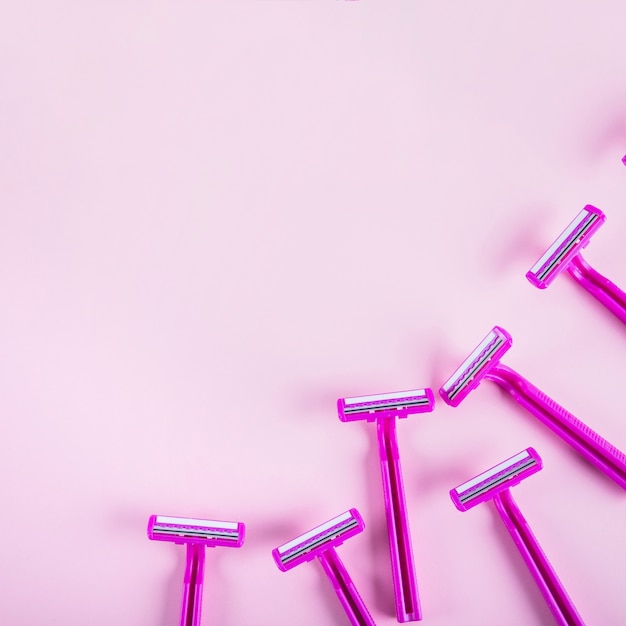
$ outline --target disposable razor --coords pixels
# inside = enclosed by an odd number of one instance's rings
[[[177,544],[186,544],[187,548],[183,596],[180,626],[199,626],[201,619],[202,593],[204,576],[205,552],[205,547],[239,547],[243,544],[245,532],[245,524],[238,522],[229,522],[166,516],[153,515],[149,518],[147,531],[149,539],[153,540],[173,542]]]
[[[561,626],[585,626],[583,621],[529,526],[512,497],[509,489],[542,468],[542,460],[533,448],[527,449],[484,472],[450,491],[451,500],[460,511],[465,511],[487,500],[492,499],[497,510],[551,611],[557,623]]]
[[[344,422],[360,420],[376,421],[383,488],[392,570],[397,620],[402,623],[422,619],[406,506],[396,430],[396,417],[406,418],[409,414],[431,412],[434,408],[434,399],[432,390],[427,388],[407,391],[340,399],[337,403],[339,418]]]
[[[335,549],[347,539],[363,531],[364,523],[358,511],[354,508],[320,525],[292,540],[274,549],[272,555],[280,571],[287,571],[304,562],[312,560],[317,557],[330,581],[350,621],[353,626],[376,626],[372,618]]]
[[[452,406],[457,406],[470,392],[478,386],[483,378],[494,381],[511,395],[513,399],[541,421],[596,467],[612,479],[622,488],[626,490],[626,456],[619,450],[512,369],[500,363],[500,359],[512,344],[512,338],[503,328],[495,326],[475,349],[444,384],[439,391],[445,402]]]
[[[604,213],[591,205],[586,205],[528,272],[526,276],[530,282],[539,288],[544,289],[553,281],[560,272],[566,269],[577,282],[624,323],[626,323],[626,294],[613,283],[594,269],[583,259],[581,252],[588,244],[591,237],[606,220]]]

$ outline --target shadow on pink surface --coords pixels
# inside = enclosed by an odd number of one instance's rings
[[[485,274],[497,277],[502,276],[519,265],[530,267],[545,250],[545,244],[540,235],[546,225],[550,220],[550,211],[545,205],[534,205],[520,206],[515,210],[515,219],[511,219],[509,214],[506,220],[497,224],[491,238],[490,253],[484,257],[485,264],[484,268]]]
[[[368,450],[363,459],[363,479],[366,485],[367,501],[367,516],[366,520],[370,557],[370,577],[373,582],[374,594],[372,605],[380,612],[391,617],[396,617],[395,607],[386,519],[380,472],[379,447],[376,430],[376,424],[363,423],[359,425],[365,430],[365,435],[368,439]]]
[[[175,566],[170,570],[162,573],[163,582],[160,586],[159,603],[161,610],[160,626],[171,626],[177,623],[180,618],[182,597],[183,593],[183,580],[185,568],[185,551],[183,546],[177,546],[173,545],[166,547],[172,552],[175,559]]]
[[[604,118],[599,120],[593,132],[593,136],[588,139],[586,152],[589,162],[595,162],[601,159],[605,155],[614,152],[616,149],[622,153],[626,152],[626,112],[626,101],[616,98],[610,100],[610,105],[607,103],[607,110]]]

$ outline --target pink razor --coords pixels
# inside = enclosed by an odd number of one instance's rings
[[[376,421],[381,469],[393,579],[397,619],[400,623],[422,620],[409,528],[396,432],[396,417],[406,418],[409,414],[431,412],[434,407],[434,398],[431,388],[342,399],[337,402],[339,418],[345,422],[359,420]]]
[[[302,563],[317,557],[330,581],[349,619],[352,626],[375,626],[374,622],[349,575],[335,550],[336,546],[340,545],[347,539],[361,532],[364,528],[363,520],[356,509],[349,510],[272,551],[273,557],[280,571],[286,571]]]
[[[493,499],[496,508],[550,609],[557,623],[561,626],[584,626],[584,623],[522,514],[514,501],[510,492],[510,488],[541,469],[543,461],[532,447],[527,449],[488,470],[450,491],[451,500],[460,511],[465,511],[486,500]]]
[[[620,451],[509,367],[500,363],[500,359],[512,344],[512,337],[502,328],[495,326],[469,356],[443,385],[439,392],[446,403],[456,407],[470,392],[478,386],[483,378],[490,379],[509,392],[513,399],[541,421],[601,471],[611,478],[621,487],[626,489],[626,456]]]
[[[180,626],[199,626],[201,619],[202,591],[204,575],[205,547],[214,547],[218,546],[239,547],[243,544],[245,532],[245,524],[238,522],[230,522],[152,515],[149,519],[147,532],[149,539],[153,540],[173,542],[177,544],[187,544],[187,558],[184,579],[184,588]]]
[[[581,254],[582,249],[586,247],[591,237],[600,227],[606,219],[602,211],[588,204],[574,219],[529,271],[525,274],[529,281],[537,287],[543,289],[547,287],[563,269],[567,269],[571,276],[585,289],[623,322],[626,323],[626,294],[613,283],[590,266],[583,258]]]

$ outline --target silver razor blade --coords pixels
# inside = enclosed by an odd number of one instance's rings
[[[373,419],[386,414],[405,417],[409,414],[432,411],[434,407],[434,399],[431,389],[415,389],[404,391],[370,395],[340,399],[338,403],[339,418],[343,421],[350,421],[361,418]]]
[[[527,278],[539,288],[546,288],[562,270],[566,268],[570,259],[580,252],[587,244],[591,236],[604,222],[606,218],[600,210],[588,204],[574,219],[526,274]]]
[[[450,495],[457,508],[464,511],[492,497],[497,493],[517,484],[524,478],[539,471],[542,466],[542,460],[532,447],[527,449],[486,471],[450,491]]]
[[[362,531],[364,527],[363,522],[356,509],[352,509],[324,523],[273,550],[275,559],[282,569],[289,569],[301,562],[311,560],[320,549],[325,550],[332,546],[340,545],[346,539]]]
[[[495,365],[512,344],[511,336],[501,327],[496,326],[488,334],[440,388],[440,394],[445,401],[453,406],[457,406],[460,402],[471,390],[477,386],[489,367]]]

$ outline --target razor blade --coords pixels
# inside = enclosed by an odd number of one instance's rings
[[[569,266],[570,261],[580,253],[587,245],[591,237],[607,219],[602,211],[591,205],[587,204],[526,274],[527,279],[538,288],[544,289],[555,279],[558,274]]]
[[[198,519],[157,515],[153,515],[149,518],[148,527],[148,537],[152,540],[175,542],[176,544],[195,543],[211,547],[223,546],[228,547],[239,547],[244,543],[245,527],[242,522],[230,522]]]
[[[455,488],[450,491],[450,496],[457,509],[465,511],[485,501],[494,497],[494,495],[520,483],[523,479],[539,471],[542,467],[542,459],[532,447],[527,449],[508,459]]]
[[[340,398],[337,402],[338,413],[340,421],[347,422],[361,420],[374,421],[379,418],[394,417],[405,418],[411,414],[430,412],[434,409],[434,397],[431,389],[427,388],[347,398]]]
[[[321,552],[340,545],[347,539],[362,532],[365,526],[359,513],[355,508],[350,510],[320,525],[292,540],[276,548],[271,552],[280,571],[287,571],[300,564],[314,559]]]
[[[483,377],[493,368],[497,365],[500,359],[512,345],[512,336],[501,327],[495,326],[441,387],[439,393],[446,403],[455,407],[474,389],[479,385]]]

